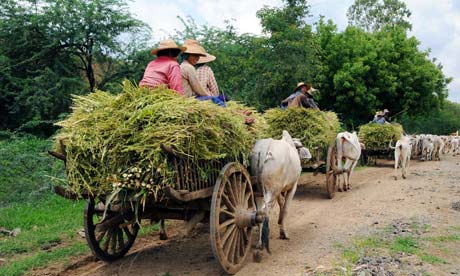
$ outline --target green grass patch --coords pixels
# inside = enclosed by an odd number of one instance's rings
[[[414,238],[410,236],[406,237],[396,237],[391,246],[391,250],[395,253],[400,252],[402,252],[410,254],[415,254],[417,251],[419,246]]]
[[[445,260],[433,255],[429,254],[420,254],[419,256],[422,261],[425,262],[432,264],[447,264],[449,263]]]
[[[441,266],[456,258],[456,251],[450,249],[456,248],[460,240],[460,234],[453,232],[454,226],[441,230],[446,231],[444,235],[437,235],[427,236],[432,229],[430,225],[426,224],[419,224],[415,222],[410,225],[411,232],[400,235],[393,235],[394,225],[388,225],[373,235],[365,237],[360,237],[353,239],[351,243],[347,244],[339,243],[335,245],[341,252],[341,257],[337,264],[341,267],[343,267],[350,271],[349,267],[354,267],[362,257],[378,257],[385,256],[389,257],[405,253],[401,256],[410,255],[415,256],[419,261],[435,265]],[[421,235],[414,234],[420,231]]]
[[[0,256],[4,257],[33,251],[53,246],[58,244],[65,240],[73,239],[78,231],[83,228],[83,215],[84,201],[76,202],[67,200],[55,195],[50,195],[40,201],[26,204],[16,204],[0,209],[0,225],[8,229],[21,228],[21,233],[16,237],[0,237]]]
[[[45,266],[52,262],[62,261],[71,256],[75,256],[88,252],[88,248],[85,240],[76,234],[79,230],[83,228],[83,217],[84,201],[76,202],[64,199],[56,195],[48,195],[44,198],[30,203],[21,204],[17,203],[12,204],[8,207],[0,208],[0,225],[8,229],[21,228],[21,233],[15,237],[0,236],[0,256],[8,261],[0,268],[0,275],[21,275],[29,270]]]
[[[426,240],[434,242],[451,242],[460,241],[460,235],[456,234],[450,234],[452,235],[448,235],[440,236],[430,237],[426,238]]]
[[[69,257],[74,256],[80,255],[88,252],[89,250],[85,242],[78,242],[69,246],[55,249],[55,250],[48,251],[36,252],[25,257],[17,260],[7,261],[4,265],[0,267],[0,275],[9,276],[17,276],[22,275],[28,271],[32,269],[43,267],[52,262],[67,260]]]

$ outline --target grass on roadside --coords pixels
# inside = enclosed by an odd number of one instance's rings
[[[21,228],[20,234],[15,237],[0,236],[0,257],[6,259],[6,263],[0,267],[0,275],[21,275],[28,270],[33,268],[40,267],[55,260],[88,252],[85,240],[76,233],[82,229],[84,201],[75,202],[67,200],[54,195],[49,195],[41,200],[21,204],[17,203],[11,205],[0,209],[0,225],[8,229]]]
[[[52,193],[52,177],[65,179],[63,163],[47,156],[46,151],[51,148],[51,141],[32,137],[18,137],[12,136],[12,139],[0,140],[0,226],[10,230],[20,227],[21,233],[15,237],[0,236],[0,259],[5,260],[0,266],[0,276],[11,276],[22,275],[33,269],[44,267],[52,263],[59,263],[68,261],[70,257],[88,253],[89,249],[84,238],[77,234],[83,227],[83,219],[84,201],[73,201],[62,198]],[[141,226],[139,236],[147,235],[158,230],[158,225],[146,225]]]
[[[340,249],[341,253],[341,258],[336,262],[336,266],[346,270],[335,269],[341,275],[351,275],[353,269],[363,257],[370,256],[375,257],[384,256],[388,257],[405,256],[415,256],[420,262],[424,262],[433,265],[442,265],[449,264],[449,260],[455,259],[456,254],[456,250],[451,250],[460,246],[460,227],[451,227],[432,233],[430,225],[413,223],[409,226],[412,232],[407,232],[400,235],[392,235],[392,225],[383,228],[378,232],[369,236],[354,238],[350,244],[336,244],[336,247]]]

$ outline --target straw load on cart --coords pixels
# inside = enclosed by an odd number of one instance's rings
[[[311,150],[318,148],[326,148],[332,143],[333,143],[340,128],[340,123],[337,116],[334,112],[314,110],[315,109],[296,108],[292,108],[284,110],[278,108],[267,110],[264,116],[268,126],[266,132],[268,137],[280,138],[283,130],[287,130],[291,135],[293,137],[299,138],[303,145]]]
[[[375,123],[367,123],[369,124],[362,125],[359,130],[359,137],[362,142],[366,146],[362,153],[363,159],[363,163],[366,164],[377,163],[377,159],[383,157],[388,158],[392,158],[393,149],[390,148],[390,143],[398,141],[403,133],[403,128],[400,124],[394,123],[379,124]]]
[[[163,88],[154,89],[140,88],[125,80],[122,94],[115,95],[101,91],[74,98],[73,113],[65,120],[58,123],[62,128],[56,137],[56,148],[62,141],[65,146],[67,178],[70,191],[78,195],[87,194],[94,196],[105,194],[117,189],[125,189],[153,195],[163,186],[174,185],[178,172],[167,160],[165,149],[190,158],[200,170],[197,174],[197,178],[206,179],[212,169],[197,162],[220,159],[237,160],[247,160],[254,141],[259,138],[264,126],[264,119],[250,108],[234,102],[229,104],[229,108],[223,108],[208,101],[204,102],[180,96],[174,91]],[[251,110],[256,122],[250,126],[244,124],[244,116],[242,110]]]
[[[367,123],[369,124],[362,125],[359,130],[359,135],[360,139],[364,142],[366,150],[383,150],[387,149],[391,141],[395,142],[400,139],[403,129],[401,125],[396,123],[385,124]]]

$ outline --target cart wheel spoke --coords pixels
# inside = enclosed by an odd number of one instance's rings
[[[240,251],[238,252],[239,256],[243,256],[244,255],[244,251],[245,245],[246,244],[244,234],[245,236],[245,231],[244,229],[240,229]]]
[[[233,219],[229,219],[227,220],[219,226],[219,229],[220,231],[230,225],[235,223],[235,219],[231,218]]]
[[[232,206],[237,206],[237,202],[236,195],[230,182],[228,180],[224,185],[228,190],[228,197],[230,198],[231,202],[234,205]]]
[[[221,242],[222,240],[222,245],[226,245],[225,244],[230,236],[236,228],[236,225],[231,225],[225,232],[225,233],[222,237]]]
[[[123,250],[124,246],[125,247],[123,234],[123,230],[119,228],[117,229],[118,235],[118,245],[119,251]]]
[[[235,245],[235,241],[236,241],[235,237],[237,232],[235,228],[234,230],[231,234],[228,242],[224,248],[225,255],[226,255],[228,260],[231,262],[232,262],[233,257],[229,254],[233,252]]]
[[[230,211],[234,212],[235,211],[235,207],[228,197],[228,196],[224,194],[222,197],[224,203]]]
[[[234,218],[235,217],[234,213],[231,212],[227,210],[223,209],[221,209],[221,212],[227,216],[231,218]]]
[[[234,259],[233,260],[236,264],[238,261],[239,257],[240,245],[241,247],[240,236],[241,233],[238,228],[235,239],[235,248],[232,254]]]

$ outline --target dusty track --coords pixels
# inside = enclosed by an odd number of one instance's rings
[[[450,225],[460,225],[460,212],[452,210],[451,206],[453,201],[460,201],[460,157],[447,157],[441,162],[422,162],[412,161],[407,180],[395,181],[392,176],[393,171],[389,164],[379,167],[367,168],[356,171],[352,180],[352,190],[344,193],[336,193],[336,197],[331,200],[325,198],[324,175],[313,176],[310,174],[302,176],[301,182],[294,199],[288,219],[288,230],[291,238],[287,241],[278,239],[278,226],[276,225],[278,210],[274,211],[271,218],[271,245],[272,255],[265,254],[261,263],[255,263],[249,257],[246,265],[237,275],[303,275],[308,269],[320,266],[331,267],[338,254],[338,249],[334,245],[340,242],[346,242],[353,236],[364,235],[388,224],[397,219],[420,219],[436,227],[442,227]],[[173,237],[167,242],[159,241],[157,235],[138,239],[130,254],[117,262],[110,264],[95,262],[82,256],[71,268],[64,271],[62,266],[49,267],[44,271],[38,271],[39,275],[204,275],[222,275],[221,271],[212,254],[209,238],[208,225],[200,225],[191,238],[179,239],[174,236],[175,230],[170,227],[169,232]],[[458,262],[452,265],[460,267],[460,256]]]

